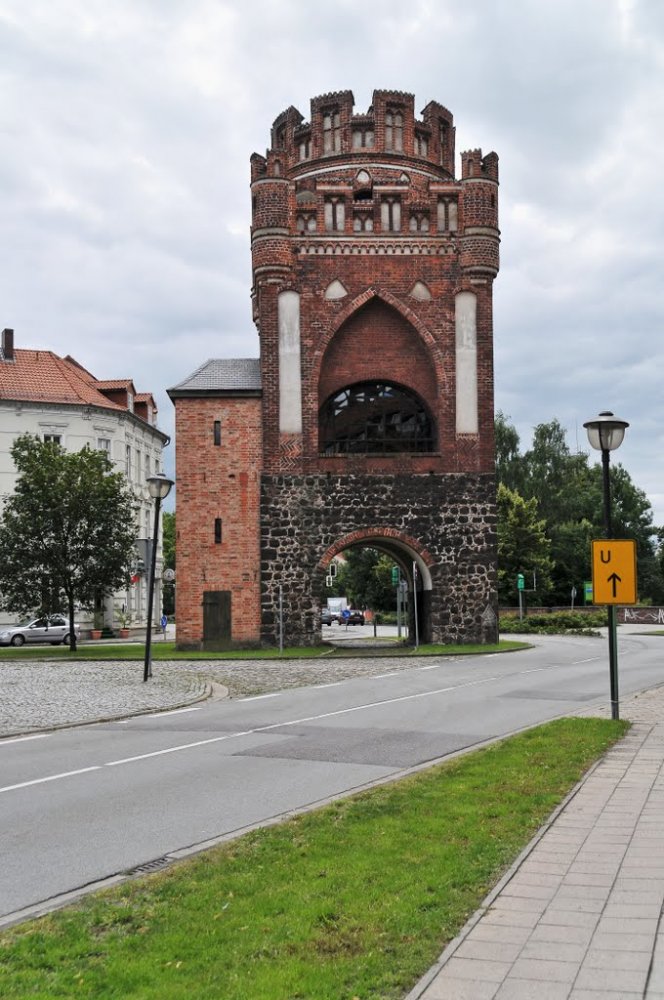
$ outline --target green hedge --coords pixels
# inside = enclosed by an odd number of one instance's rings
[[[501,633],[514,633],[518,634],[531,633],[596,635],[599,627],[606,625],[606,614],[602,612],[594,612],[581,614],[572,612],[553,612],[544,614],[540,613],[524,615],[523,620],[513,613],[501,615],[499,629]]]

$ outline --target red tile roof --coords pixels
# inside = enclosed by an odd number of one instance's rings
[[[14,351],[14,360],[8,361],[0,359],[0,399],[98,406],[106,409],[123,411],[128,408],[112,401],[100,390],[126,389],[133,386],[131,379],[99,381],[71,357],[62,358],[50,351],[19,349]]]

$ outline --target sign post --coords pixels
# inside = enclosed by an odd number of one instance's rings
[[[618,667],[615,605],[636,604],[636,544],[634,540],[601,539],[592,541],[592,581],[593,603],[607,605],[609,613],[609,649],[610,693],[612,708],[612,718],[619,719]]]

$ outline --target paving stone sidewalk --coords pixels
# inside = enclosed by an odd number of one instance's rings
[[[620,716],[634,722],[627,736],[604,757],[544,827],[462,931],[406,1000],[664,1000],[664,928],[660,927],[664,895],[664,694],[663,687],[624,700]],[[607,715],[608,708],[580,714]]]

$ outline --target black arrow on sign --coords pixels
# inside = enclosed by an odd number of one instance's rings
[[[617,595],[617,583],[622,582],[622,578],[614,572],[607,578],[607,582],[612,583],[612,596],[615,598]]]

